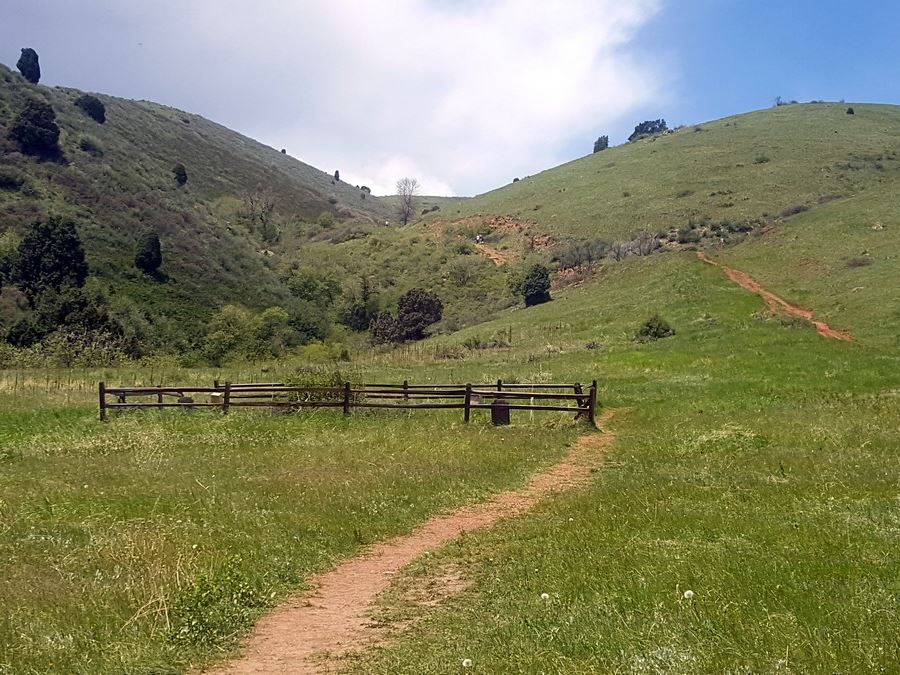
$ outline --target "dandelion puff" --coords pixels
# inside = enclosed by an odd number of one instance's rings
[[[472,660],[468,658],[466,658],[462,660],[462,667],[465,668],[471,668],[473,664]]]
[[[547,592],[541,594],[541,599],[545,601],[548,600],[549,600],[550,596]]]
[[[690,600],[694,597],[694,592],[691,590],[686,590],[683,595],[684,599],[686,600]]]

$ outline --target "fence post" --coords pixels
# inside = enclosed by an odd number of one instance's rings
[[[230,406],[231,385],[231,381],[226,381],[224,385],[224,391],[222,405],[222,410],[223,414],[227,414]]]
[[[502,391],[502,381],[503,380],[499,379],[497,381],[497,392]]]
[[[158,406],[157,409],[160,410],[162,409],[163,398],[163,394],[160,390],[158,393],[157,391],[157,402]]]
[[[589,420],[592,426],[596,426],[596,421],[595,416],[597,401],[597,381],[593,380],[590,390],[589,403]]]
[[[404,401],[408,401],[409,396],[408,395],[408,380],[404,380],[403,385],[404,397]]]
[[[219,381],[218,379],[214,379],[213,383],[213,387],[215,388],[219,388]]]
[[[107,420],[106,405],[106,389],[105,382],[101,381],[99,383],[99,418],[101,422],[105,422]]]
[[[344,386],[343,399],[343,411],[344,415],[350,415],[350,392],[351,386],[350,382],[345,382]]]
[[[465,386],[464,418],[464,423],[469,423],[470,419],[471,408],[472,386],[469,382]]]

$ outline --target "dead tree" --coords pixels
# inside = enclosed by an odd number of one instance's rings
[[[415,210],[415,199],[418,193],[420,187],[418,181],[414,178],[405,177],[397,181],[397,194],[399,198],[399,215],[401,224],[406,225],[412,216]]]

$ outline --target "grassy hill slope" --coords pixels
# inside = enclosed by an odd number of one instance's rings
[[[897,183],[900,178],[900,106],[853,104],[855,115],[847,115],[847,104],[825,103],[781,106],[683,128],[669,134],[625,144],[573,161],[458,204],[455,217],[515,216],[534,225],[532,229],[559,237],[623,238],[642,228],[655,232],[684,226],[690,219],[708,217],[714,220],[753,221],[766,214],[770,218],[797,205],[813,207],[822,202]],[[438,213],[431,220],[446,219],[446,213]]]
[[[375,222],[391,217],[390,206],[323,172],[199,116],[152,103],[98,95],[106,108],[106,123],[98,124],[73,105],[79,91],[30,85],[17,74],[0,65],[0,170],[25,182],[19,189],[0,189],[0,233],[11,230],[18,233],[36,216],[54,212],[72,216],[77,220],[92,272],[118,293],[136,300],[141,308],[188,329],[221,303],[239,301],[257,307],[282,301],[287,292],[272,271],[273,264],[265,250],[274,246],[249,226],[244,200],[252,194],[274,204],[273,220],[281,229],[299,222],[314,222],[322,212],[330,212],[338,218]],[[65,158],[64,162],[41,162],[21,154],[7,136],[7,129],[29,96],[43,100],[53,106],[61,132],[60,144]],[[136,239],[147,229],[160,234],[168,283],[157,283],[133,269],[132,256]],[[172,167],[180,161],[187,168],[188,183],[179,189],[173,178]]]

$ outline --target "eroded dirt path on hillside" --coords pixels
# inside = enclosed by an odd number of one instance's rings
[[[847,341],[853,340],[849,333],[831,328],[827,323],[817,320],[811,310],[804,309],[788,302],[764,288],[761,284],[748,274],[712,260],[703,252],[698,252],[697,256],[700,260],[721,269],[731,281],[739,285],[749,291],[762,297],[771,312],[787,314],[803,319],[811,323],[820,335],[829,338]]]
[[[604,456],[614,439],[611,433],[603,431],[580,437],[571,445],[563,459],[543,472],[533,475],[525,486],[518,490],[499,493],[484,502],[434,517],[410,533],[372,546],[362,554],[311,580],[313,591],[298,595],[280,606],[259,621],[244,644],[239,658],[214,671],[219,674],[302,673],[327,673],[340,666],[342,657],[379,643],[386,633],[369,619],[377,596],[391,586],[391,577],[424,553],[436,549],[462,534],[489,527],[499,520],[520,515],[551,494],[580,487],[590,482],[591,471]],[[597,421],[602,430],[613,415],[608,412]]]
[[[507,255],[498,250],[483,244],[475,244],[474,246],[477,251],[491,260],[498,267],[507,263],[509,259]]]

